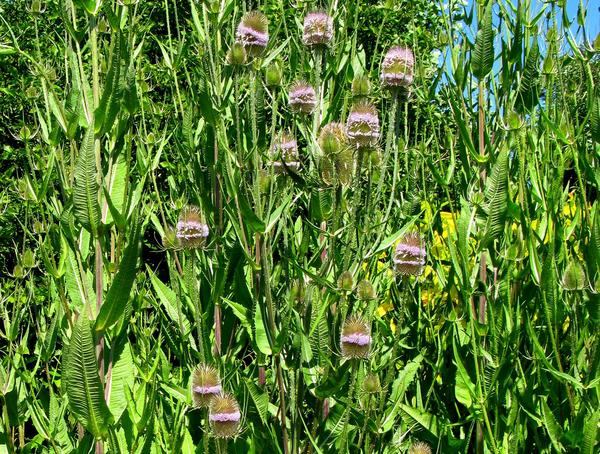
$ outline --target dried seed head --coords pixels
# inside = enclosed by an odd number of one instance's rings
[[[246,51],[243,45],[239,42],[235,42],[230,49],[227,54],[227,61],[229,65],[236,66],[241,66],[245,64],[247,59]]]
[[[380,128],[377,110],[374,105],[367,101],[360,101],[353,106],[347,119],[346,126],[346,130],[350,141],[356,148],[365,147],[372,147],[378,142],[380,134]]]
[[[198,207],[192,206],[188,206],[181,212],[176,228],[176,237],[183,249],[194,249],[202,247],[204,245],[209,233],[208,227],[202,219],[201,213]]]
[[[271,157],[273,160],[272,164],[276,173],[285,173],[284,163],[287,168],[296,172],[300,169],[300,163],[297,142],[291,134],[281,133],[278,138],[274,143],[271,152]]]
[[[366,97],[370,94],[371,84],[368,76],[360,74],[356,74],[352,82],[352,86],[351,89],[353,97],[358,98]]]
[[[368,357],[370,351],[370,347],[372,339],[370,333],[370,327],[366,320],[358,316],[349,316],[343,324],[340,341],[341,349],[341,353],[343,357],[348,359],[357,358],[364,358]]]
[[[431,454],[432,452],[430,447],[428,444],[419,441],[419,442],[414,443],[409,450],[409,454]]]
[[[333,20],[327,13],[320,11],[309,13],[305,16],[303,30],[303,41],[306,46],[327,46],[333,40]]]
[[[242,44],[246,50],[247,54],[252,57],[259,56],[266,47],[269,39],[268,30],[268,19],[263,13],[256,11],[251,11],[244,15],[236,31],[236,40]]]
[[[413,80],[414,66],[414,56],[412,51],[409,47],[396,46],[388,50],[382,62],[381,73],[381,83],[383,87],[394,88],[403,87],[407,87],[412,84]]]
[[[362,387],[364,392],[368,394],[374,394],[380,392],[381,388],[380,380],[377,374],[370,373],[365,376]]]
[[[402,275],[410,275],[419,276],[422,272],[425,263],[426,255],[426,251],[424,243],[421,237],[418,233],[414,232],[404,236],[396,246],[393,258],[394,265],[397,272]]]
[[[367,280],[363,280],[358,283],[358,295],[360,300],[367,301],[375,300],[377,297],[376,293],[371,283]]]
[[[322,168],[322,179],[328,184],[340,183],[345,185],[350,184],[354,162],[352,150],[349,147],[348,140],[345,128],[343,124],[335,122],[330,122],[321,129],[318,142],[323,155]]]
[[[241,421],[241,415],[239,407],[234,397],[228,394],[219,394],[212,398],[209,409],[209,420],[214,436],[218,438],[231,438],[239,433]]]
[[[580,290],[584,289],[587,284],[587,280],[585,270],[580,262],[576,260],[572,260],[574,261],[569,262],[563,274],[561,281],[562,281],[562,285],[565,290]]]
[[[337,284],[339,289],[343,291],[349,292],[352,291],[354,284],[353,280],[352,273],[348,271],[344,271],[338,278]]]
[[[195,369],[192,375],[192,395],[194,403],[197,407],[208,407],[213,397],[220,394],[222,391],[218,371],[213,367],[206,364],[202,364]]]
[[[290,87],[288,98],[289,98],[289,105],[293,112],[307,115],[313,112],[317,104],[315,89],[310,85],[303,81],[295,81]]]

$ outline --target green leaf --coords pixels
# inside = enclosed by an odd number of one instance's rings
[[[560,440],[562,437],[562,431],[547,403],[546,398],[542,398],[541,401],[543,420],[545,426],[547,430],[551,442],[553,446],[557,452],[563,452],[563,448]]]
[[[124,40],[120,32],[114,36],[114,42],[110,67],[108,71],[102,96],[94,115],[95,133],[102,134],[110,130],[118,113],[122,91],[122,76],[121,72],[122,66],[122,55],[125,45]]]
[[[269,400],[268,393],[262,391],[258,388],[254,382],[249,379],[246,379],[245,382],[251,397],[255,405],[263,424],[267,425],[268,412],[268,408]]]
[[[272,351],[270,345],[269,339],[266,326],[264,322],[262,313],[261,309],[257,303],[255,310],[254,323],[255,341],[258,348],[260,352],[266,355],[271,355]]]
[[[593,414],[585,419],[584,427],[583,432],[584,437],[582,449],[581,454],[592,454],[595,452],[599,452],[594,450],[596,444],[598,428],[598,424],[600,421],[600,410],[596,410]]]
[[[92,124],[86,132],[80,148],[74,174],[73,196],[74,214],[76,218],[86,230],[96,236],[100,220],[100,209],[98,201],[98,194],[99,186],[97,180],[97,171],[95,151],[94,129]]]
[[[83,315],[73,328],[68,349],[64,363],[65,370],[64,375],[70,410],[80,423],[98,439],[107,437],[108,427],[113,422],[113,417],[104,399],[104,390],[98,374],[98,365],[96,359],[95,345],[89,320]]]
[[[139,245],[140,231],[141,227],[133,229],[132,235],[122,257],[118,271],[113,281],[98,315],[96,320],[95,329],[97,333],[101,333],[118,321],[125,310],[133,284],[137,274],[137,263],[140,249]]]
[[[129,342],[125,337],[118,347],[112,352],[113,356],[113,366],[111,374],[111,385],[108,405],[113,416],[117,422],[127,407],[127,397],[126,388],[132,389],[134,384],[135,374],[135,369],[133,359]]]
[[[486,185],[485,196],[486,202],[484,206],[487,216],[485,235],[482,243],[485,245],[502,234],[504,230],[508,204],[508,168],[509,162],[507,149],[503,149],[498,156],[495,163],[490,176],[487,181]]]
[[[492,13],[493,0],[489,0],[484,11],[483,16],[480,21],[479,29],[476,36],[475,43],[475,47],[472,56],[472,64],[473,74],[477,79],[482,80],[491,70],[493,65],[494,57]]]
[[[453,346],[454,358],[457,368],[457,372],[455,380],[455,396],[458,401],[469,409],[472,405],[474,400],[476,400],[476,388],[467,371],[462,361],[460,352],[458,350],[456,344],[456,339],[453,339]]]

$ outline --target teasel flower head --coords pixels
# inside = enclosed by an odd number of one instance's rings
[[[227,63],[232,66],[242,66],[246,64],[247,59],[246,52],[245,48],[243,44],[239,42],[235,42],[230,49],[227,54]]]
[[[371,88],[370,78],[366,75],[360,74],[356,74],[353,79],[351,88],[352,96],[355,98],[364,98],[369,96]]]
[[[192,395],[194,403],[197,407],[208,407],[213,397],[221,394],[222,390],[218,371],[212,366],[205,364],[200,364],[194,371],[192,375]]]
[[[419,276],[422,272],[425,264],[426,254],[425,246],[420,234],[414,232],[404,236],[396,246],[393,258],[394,265],[397,272],[401,275],[410,275]]]
[[[368,357],[372,340],[369,323],[361,317],[357,316],[349,316],[343,324],[340,340],[341,353],[344,358],[351,359],[356,359]]]
[[[209,229],[207,225],[202,219],[201,213],[198,207],[192,206],[187,206],[181,213],[176,226],[176,237],[181,247],[185,249],[195,249],[203,246],[209,234]]]
[[[275,88],[281,86],[282,77],[282,73],[280,65],[276,61],[267,66],[265,73],[265,82],[267,87],[271,88]]]
[[[413,52],[409,47],[395,46],[387,51],[382,62],[380,79],[383,87],[392,88],[407,87],[412,84],[414,76],[414,66],[415,62]]]
[[[380,136],[380,127],[378,114],[377,110],[373,104],[367,101],[360,101],[352,107],[346,123],[346,130],[350,143],[357,148],[372,147],[376,145]]]
[[[237,28],[236,33],[236,40],[242,44],[246,50],[247,54],[252,57],[259,56],[266,47],[269,39],[268,30],[268,22],[267,18],[263,13],[256,11],[252,11],[245,14]]]
[[[362,386],[363,391],[367,394],[375,394],[381,391],[381,387],[380,380],[378,374],[370,373],[365,376]]]
[[[165,250],[174,250],[179,249],[180,244],[177,237],[177,233],[175,228],[171,226],[166,226],[162,239],[162,245]]]
[[[576,260],[571,260],[568,264],[563,273],[561,281],[563,288],[570,291],[578,290],[582,290],[586,287],[587,283],[586,273],[584,268],[580,262]]]
[[[315,11],[307,14],[304,19],[303,32],[303,41],[306,46],[325,46],[329,45],[333,38],[333,19],[326,13],[322,11]]]
[[[345,292],[349,292],[352,291],[354,284],[352,273],[348,271],[342,272],[339,277],[337,283],[339,289]]]
[[[300,163],[297,142],[293,136],[283,132],[274,143],[272,148],[271,155],[273,162],[272,164],[276,173],[286,173],[284,166],[296,172],[300,169]]]
[[[409,450],[409,454],[432,454],[431,448],[430,447],[427,443],[421,442],[420,441],[413,444],[412,445]]]
[[[288,100],[291,110],[296,113],[308,115],[314,111],[317,103],[316,94],[314,88],[309,84],[303,81],[296,81],[290,86]]]
[[[353,154],[349,146],[346,131],[343,124],[336,122],[331,122],[324,126],[321,130],[318,141],[323,156],[322,167],[322,177],[326,184],[333,184],[337,182],[347,186],[351,182],[352,171],[354,163]]]
[[[208,419],[214,436],[218,438],[231,438],[237,435],[240,431],[241,419],[241,414],[239,406],[234,397],[229,394],[220,394],[213,397],[210,403]]]

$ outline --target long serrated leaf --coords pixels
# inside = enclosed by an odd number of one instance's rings
[[[74,214],[76,218],[82,225],[87,230],[95,236],[97,232],[100,219],[100,210],[98,200],[98,192],[99,186],[97,180],[97,170],[94,143],[94,130],[93,125],[88,128],[81,144],[75,170],[73,190],[73,198]]]
[[[139,253],[139,239],[141,235],[140,228],[134,228],[128,245],[125,250],[121,261],[119,265],[119,269],[113,281],[98,315],[96,320],[95,329],[97,333],[102,332],[117,322],[125,310],[133,284],[135,280],[137,272],[137,264]]]
[[[104,390],[98,374],[98,365],[96,360],[95,347],[90,322],[87,318],[81,317],[73,329],[67,354],[64,363],[65,370],[64,377],[66,384],[66,391],[69,401],[69,409],[81,424],[97,438],[106,438],[108,431],[108,426],[112,423],[113,417],[104,399]]]
[[[487,4],[483,13],[477,33],[475,41],[475,47],[472,56],[472,65],[473,75],[480,80],[484,78],[491,70],[493,65],[494,57],[492,13],[493,0],[488,0]]]

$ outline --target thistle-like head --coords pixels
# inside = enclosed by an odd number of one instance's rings
[[[368,357],[372,340],[369,323],[362,317],[353,315],[347,318],[343,325],[340,339],[341,353],[344,358],[351,359],[358,359]]]
[[[252,57],[259,56],[267,46],[269,38],[268,29],[268,19],[264,14],[258,11],[252,11],[245,14],[237,28],[236,33],[236,40],[242,44],[246,50],[247,54]]]
[[[198,407],[208,407],[213,397],[221,394],[222,390],[218,371],[212,366],[205,364],[201,364],[196,368],[192,374],[192,383],[191,388],[194,404]]]
[[[273,160],[272,164],[276,173],[285,173],[284,165],[290,169],[297,172],[300,168],[300,164],[297,141],[295,139],[291,134],[285,133],[281,133],[273,145],[271,152],[271,157]]]
[[[411,446],[409,450],[409,454],[431,454],[432,452],[430,446],[426,443],[420,441],[415,443]]]
[[[176,237],[180,245],[184,249],[195,249],[203,246],[209,234],[209,229],[207,225],[203,220],[200,209],[195,206],[188,206],[184,208],[179,217],[176,228]]]
[[[350,142],[355,148],[372,147],[376,145],[380,136],[380,127],[378,113],[374,105],[366,100],[362,100],[354,104],[347,119],[346,126],[347,134]]]
[[[411,275],[418,276],[422,273],[426,258],[426,251],[424,242],[420,234],[414,232],[406,235],[399,241],[395,249],[393,260],[396,272],[397,272],[401,275]]]
[[[305,81],[295,81],[290,87],[288,97],[289,106],[294,113],[307,115],[313,112],[317,104],[316,93],[313,87]]]
[[[303,41],[306,46],[325,46],[329,45],[333,38],[333,19],[326,13],[322,11],[310,12],[305,16],[303,28]]]
[[[414,76],[414,55],[411,49],[407,47],[395,46],[388,50],[382,62],[380,79],[383,87],[394,88],[407,87],[412,84]]]
[[[241,414],[239,406],[237,402],[233,396],[229,394],[220,394],[213,397],[210,404],[208,418],[214,436],[218,438],[231,438],[235,436],[239,433],[241,424]]]

